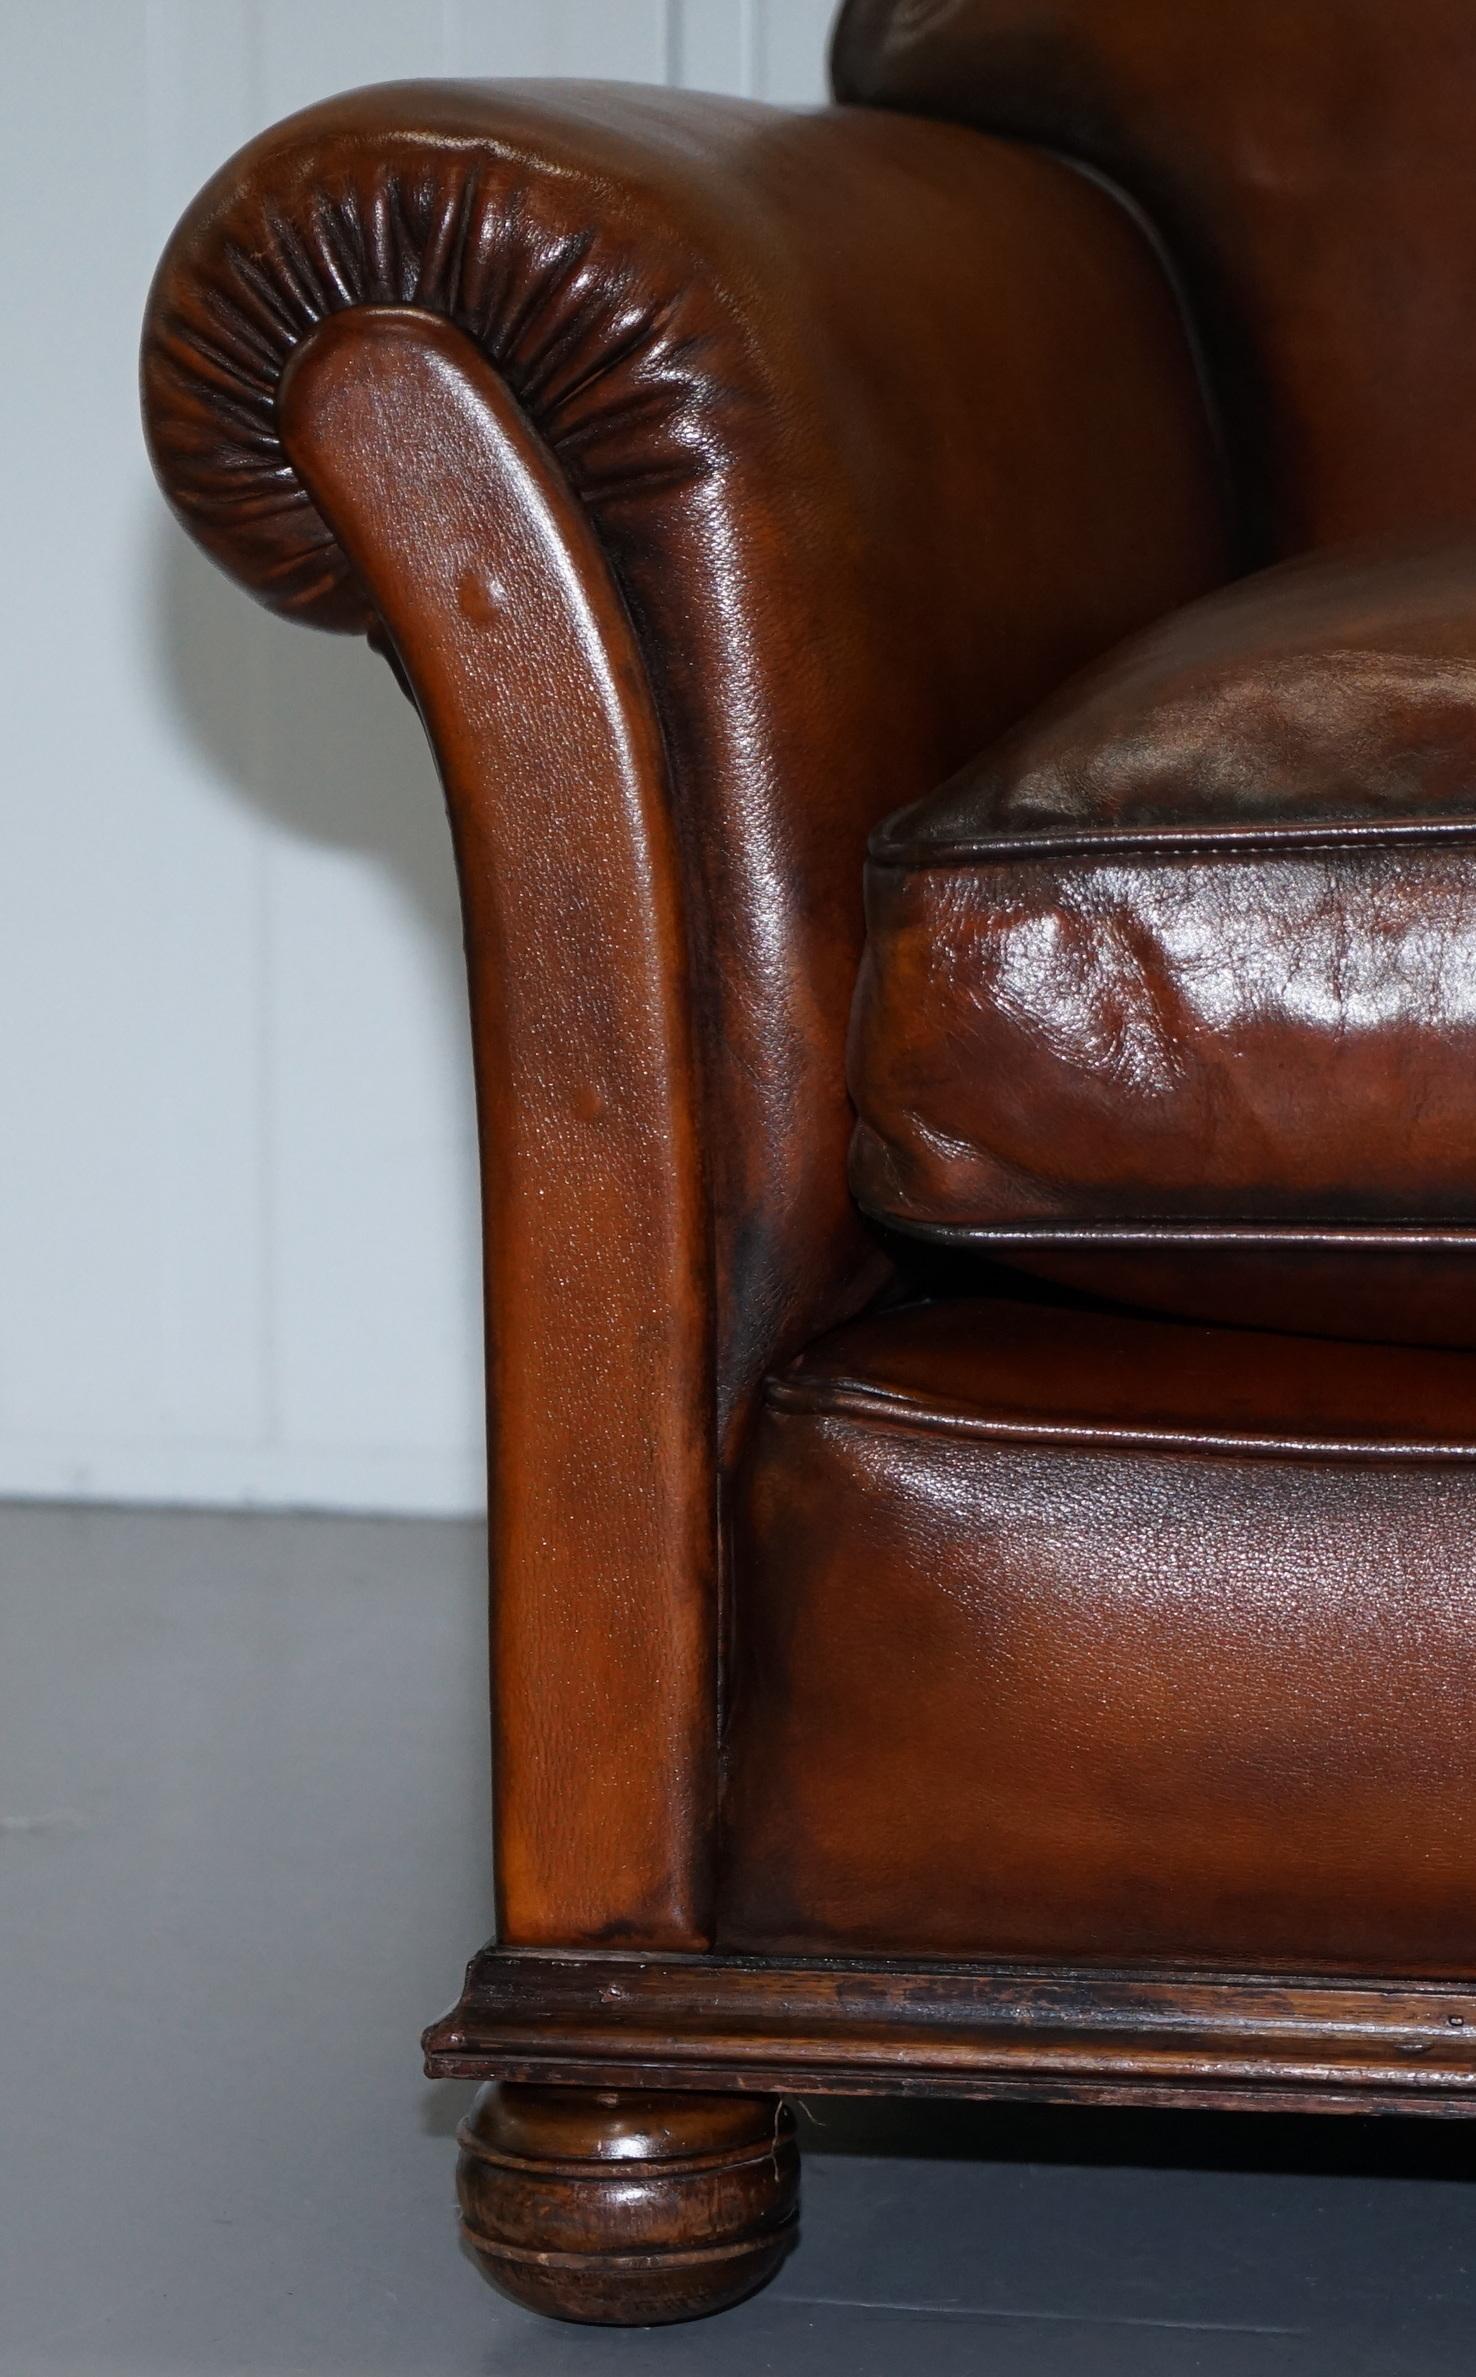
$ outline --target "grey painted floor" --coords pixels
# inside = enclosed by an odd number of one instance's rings
[[[930,2375],[1205,2377],[1444,2377],[1476,2363],[1476,2198],[1464,2129],[817,2106],[807,2121],[805,2241],[769,2294],[693,2329],[608,2334],[548,2326],[498,2301],[456,2250],[451,2212],[452,2136],[462,2092],[419,2079],[416,2033],[454,1994],[462,1960],[487,1927],[480,1546],[473,1529],[444,1524],[104,1512],[0,1506],[0,2369],[10,2377],[577,2377],[835,2371],[875,2377],[924,2358]]]

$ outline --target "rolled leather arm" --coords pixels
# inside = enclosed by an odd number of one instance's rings
[[[389,303],[427,309],[460,327],[498,371],[588,515],[632,617],[662,725],[687,861],[724,1270],[723,1401],[735,1405],[760,1369],[852,1298],[864,1254],[845,1197],[844,1022],[860,945],[863,841],[876,818],[939,781],[1011,717],[1116,637],[1218,580],[1224,572],[1217,464],[1175,307],[1146,238],[1114,199],[1055,161],[956,129],[849,109],[800,113],[613,85],[373,87],[308,111],[256,140],[205,189],[174,234],[151,299],[143,363],[148,436],[165,490],[191,533],[262,601],[321,627],[368,629],[377,607],[282,450],[277,402],[285,365],[322,319],[342,308]]]
[[[486,1218],[500,1932],[505,1941],[702,1947],[711,1937],[721,1694],[723,1481],[762,1371],[865,1295],[879,1263],[847,1195],[844,1036],[862,934],[862,856],[871,824],[932,785],[1077,663],[1222,574],[1217,461],[1176,309],[1147,238],[1112,197],[1056,162],[951,128],[837,109],[807,115],[630,87],[408,85],[357,92],[278,126],[226,167],[186,214],[159,269],[144,339],[144,403],[158,473],[188,530],[259,598],[314,625],[371,632],[391,650],[425,717],[446,786],[466,912]]]

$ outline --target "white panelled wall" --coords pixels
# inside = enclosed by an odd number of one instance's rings
[[[0,898],[0,1494],[464,1512],[483,1500],[476,1212],[470,1086],[454,888],[439,798],[418,728],[383,667],[359,643],[307,634],[261,613],[191,549],[153,491],[137,425],[135,348],[148,277],[172,223],[201,180],[258,127],[331,90],[395,76],[571,74],[673,82],[803,102],[821,97],[830,0],[38,0],[6,11],[0,150],[9,238],[4,387],[8,551]]]

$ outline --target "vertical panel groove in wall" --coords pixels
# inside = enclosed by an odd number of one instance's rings
[[[765,0],[741,0],[743,12],[743,69],[745,94],[756,99],[768,96],[766,67],[768,46]]]

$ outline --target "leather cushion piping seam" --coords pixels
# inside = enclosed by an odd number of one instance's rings
[[[1251,1221],[1192,1223],[1158,1220],[976,1224],[947,1223],[906,1216],[876,1206],[877,1218],[904,1236],[961,1247],[1077,1245],[1171,1249],[1187,1246],[1303,1247],[1341,1251],[1351,1248],[1390,1253],[1455,1251],[1476,1253],[1476,1224],[1392,1223],[1388,1224],[1338,1223],[1283,1224]]]
[[[1361,819],[1219,825],[1180,825],[1042,830],[954,843],[894,842],[883,825],[870,839],[868,853],[872,865],[900,870],[964,869],[1004,861],[1077,857],[1106,864],[1126,855],[1170,859],[1220,853],[1293,851],[1368,846],[1476,843],[1476,817],[1389,820]]]
[[[1466,1442],[1220,1432],[1147,1426],[1136,1427],[1081,1420],[1051,1421],[1027,1415],[988,1415],[948,1410],[854,1380],[823,1381],[793,1378],[768,1380],[765,1399],[774,1410],[806,1416],[858,1419],[874,1426],[966,1440],[1115,1449],[1378,1464],[1462,1464],[1476,1462],[1476,1439]]]

